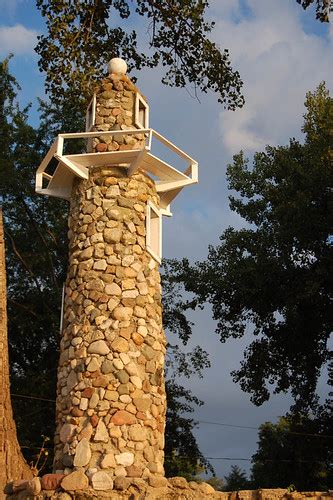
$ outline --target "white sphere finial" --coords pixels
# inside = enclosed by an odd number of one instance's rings
[[[109,61],[108,66],[109,74],[118,74],[125,75],[127,71],[127,65],[125,61],[123,59],[119,58],[113,58]]]

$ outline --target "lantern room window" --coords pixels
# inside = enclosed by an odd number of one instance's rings
[[[146,219],[146,246],[147,250],[150,254],[157,262],[161,263],[162,255],[162,217],[159,209],[149,200],[147,204]]]
[[[139,128],[141,128],[145,129],[149,127],[149,107],[147,103],[139,93],[136,93],[135,104],[135,117],[134,121],[136,126]]]

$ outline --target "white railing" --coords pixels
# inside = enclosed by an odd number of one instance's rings
[[[86,167],[87,163],[80,164],[80,158],[86,160],[90,158],[93,166],[94,159],[98,157],[100,159],[105,158],[105,162],[113,157],[118,156],[122,153],[129,155],[129,153],[134,153],[135,159],[132,155],[129,166],[128,175],[131,175],[138,167],[143,159],[150,156],[151,166],[157,164],[160,169],[170,173],[171,177],[168,181],[157,181],[157,188],[160,193],[190,184],[198,182],[198,163],[187,154],[170,141],[150,127],[145,129],[137,129],[81,132],[73,133],[60,133],[50,148],[37,171],[36,180],[36,191],[42,194],[51,194],[48,189],[43,188],[43,180],[51,181],[54,176],[46,171],[50,161],[54,158],[64,165],[64,168],[69,168],[73,174],[82,178],[88,178],[90,172]],[[130,135],[138,135],[145,138],[145,146],[139,150],[126,149],[121,151],[93,152],[86,152],[79,154],[64,153],[64,146],[66,140],[90,139],[96,137],[110,137],[125,136]],[[153,140],[154,138],[161,144],[174,153],[182,160],[186,162],[184,172],[181,172],[151,153]]]

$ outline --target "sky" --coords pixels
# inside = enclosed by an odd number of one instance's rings
[[[162,85],[160,69],[145,70],[138,75],[138,85],[149,101],[150,109],[150,126],[172,141],[199,162],[199,185],[186,187],[172,205],[173,218],[164,220],[163,235],[163,255],[168,258],[187,257],[193,261],[204,259],[207,255],[208,245],[218,243],[220,235],[227,226],[242,227],[242,220],[229,210],[226,168],[233,155],[243,149],[248,157],[267,146],[287,144],[290,137],[302,138],[301,129],[305,95],[308,90],[314,90],[321,81],[325,80],[328,88],[333,92],[333,23],[322,24],[315,20],[314,10],[309,9],[305,13],[295,0],[211,0],[207,16],[216,23],[212,37],[220,47],[229,49],[233,67],[239,71],[244,82],[245,107],[234,112],[224,110],[213,94],[199,96],[199,101],[191,95],[191,89],[171,89]],[[255,427],[266,421],[274,422],[288,410],[292,399],[287,395],[273,395],[269,402],[257,408],[232,380],[229,372],[238,367],[245,347],[251,339],[231,340],[222,345],[216,334],[209,307],[190,316],[195,325],[189,349],[198,343],[209,352],[212,366],[206,370],[203,379],[194,378],[183,383],[206,403],[193,414],[199,424],[196,433],[200,449],[211,461],[219,477],[225,476],[234,464],[249,471],[251,455],[256,451],[257,433],[254,429],[208,424],[203,422],[216,422],[238,426]],[[34,51],[38,34],[45,32],[45,26],[33,0],[0,0],[0,58],[14,53],[10,68],[22,87],[21,98],[22,103],[32,102],[32,119],[36,121],[37,97],[44,97],[43,76],[38,69],[38,58]],[[324,376],[320,383],[320,392],[325,395]],[[146,36],[144,27],[139,26],[139,35]]]

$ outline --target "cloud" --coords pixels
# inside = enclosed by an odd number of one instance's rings
[[[300,128],[302,120],[304,96],[307,90],[314,89],[323,78],[332,82],[333,72],[327,61],[330,61],[333,42],[332,29],[329,37],[320,37],[314,33],[305,33],[301,21],[301,11],[297,5],[284,0],[278,4],[273,0],[260,1],[256,0],[248,0],[246,5],[251,14],[236,21],[232,17],[218,18],[214,35],[219,45],[230,49],[233,66],[239,70],[244,82],[245,106],[231,115],[226,112],[220,112],[220,130],[223,143],[230,154],[242,149],[252,151],[261,149],[267,144],[287,143],[289,136],[300,136]]]
[[[38,34],[35,30],[29,29],[20,24],[17,24],[13,26],[0,26],[0,51],[1,55],[8,55],[9,53],[13,53],[17,55],[24,55],[32,53],[35,46],[37,42],[37,34]]]

